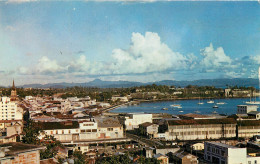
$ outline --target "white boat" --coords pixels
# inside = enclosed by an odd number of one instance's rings
[[[168,108],[162,108],[162,110],[168,110]]]
[[[201,112],[197,110],[198,111],[194,111],[194,113],[201,113]]]
[[[215,105],[211,108],[219,108],[217,107],[219,106]]]
[[[204,103],[200,101],[200,96],[199,98],[199,102],[196,104],[201,105],[205,104]]]
[[[183,107],[179,106],[175,108],[181,109]]]
[[[214,111],[211,113],[216,114],[217,114],[217,111]]]
[[[184,111],[178,111],[182,113]]]
[[[215,104],[222,105],[227,104],[224,102],[218,102]]]
[[[182,105],[179,104],[173,104],[169,106],[173,107],[178,107]]]
[[[248,101],[244,103],[254,105],[259,105],[260,103],[260,101]]]
[[[213,100],[209,100],[209,101],[206,102],[210,104],[214,103],[214,101]]]

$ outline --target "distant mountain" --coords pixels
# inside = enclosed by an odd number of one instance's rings
[[[225,88],[227,85],[232,86],[236,86],[234,85],[241,86],[252,86],[258,88],[259,88],[259,81],[258,79],[246,78],[236,78],[234,79],[205,79],[189,81],[184,81],[166,80],[154,82],[144,83],[139,82],[121,81],[103,81],[99,79],[96,79],[92,81],[84,83],[64,83],[66,82],[61,83],[57,83],[39,84],[31,84],[20,86],[18,87],[29,88],[63,88],[77,86],[91,87],[106,88],[118,88],[125,87],[123,88],[145,85],[149,85],[153,84],[160,85],[164,85],[180,87],[184,87],[189,85],[206,86],[214,86],[220,88]]]

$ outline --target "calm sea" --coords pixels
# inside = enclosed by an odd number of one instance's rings
[[[237,105],[241,105],[245,104],[246,101],[250,101],[250,99],[248,98],[239,98],[233,99],[235,98],[231,99],[211,99],[214,101],[213,105],[206,102],[210,100],[201,100],[199,101],[205,103],[202,105],[198,105],[199,100],[181,100],[171,101],[149,102],[145,102],[138,104],[140,105],[127,106],[123,106],[113,110],[110,112],[119,113],[132,113],[136,112],[157,113],[163,113],[176,114],[174,115],[181,114],[191,113],[204,114],[210,114],[214,113],[232,115],[230,114],[235,114],[237,109]],[[175,104],[179,104],[182,108],[178,108],[171,106]],[[223,102],[226,103],[222,105],[218,104],[215,104],[219,102]],[[218,106],[218,108],[213,108],[214,104]],[[169,110],[162,110],[163,108],[167,108]],[[259,98],[257,98],[256,101],[259,101]]]

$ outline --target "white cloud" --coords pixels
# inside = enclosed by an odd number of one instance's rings
[[[221,47],[219,47],[215,50],[211,42],[209,46],[201,50],[201,54],[203,57],[202,61],[200,63],[203,68],[207,71],[213,71],[215,69],[220,69],[230,67],[232,67],[232,59],[228,56],[225,53],[223,48]]]
[[[37,65],[36,66],[35,71],[38,73],[53,73],[60,72],[65,70],[65,68],[57,64],[56,60],[51,60],[46,56],[44,56],[40,58]]]
[[[253,63],[260,64],[260,55],[255,55],[257,56],[250,56],[250,59]]]
[[[181,54],[177,52],[173,52],[166,44],[161,42],[159,35],[156,33],[150,32],[146,32],[144,36],[139,33],[133,33],[131,39],[132,43],[129,49],[125,50],[119,49],[114,49],[112,53],[112,57],[115,61],[112,65],[111,69],[112,69],[114,74],[140,73],[156,72],[160,71],[164,71],[171,68],[175,69],[180,69],[186,67],[187,58]]]

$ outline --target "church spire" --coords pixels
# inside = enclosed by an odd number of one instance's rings
[[[13,83],[12,90],[15,90],[16,89],[15,86],[14,80],[13,78]]]

